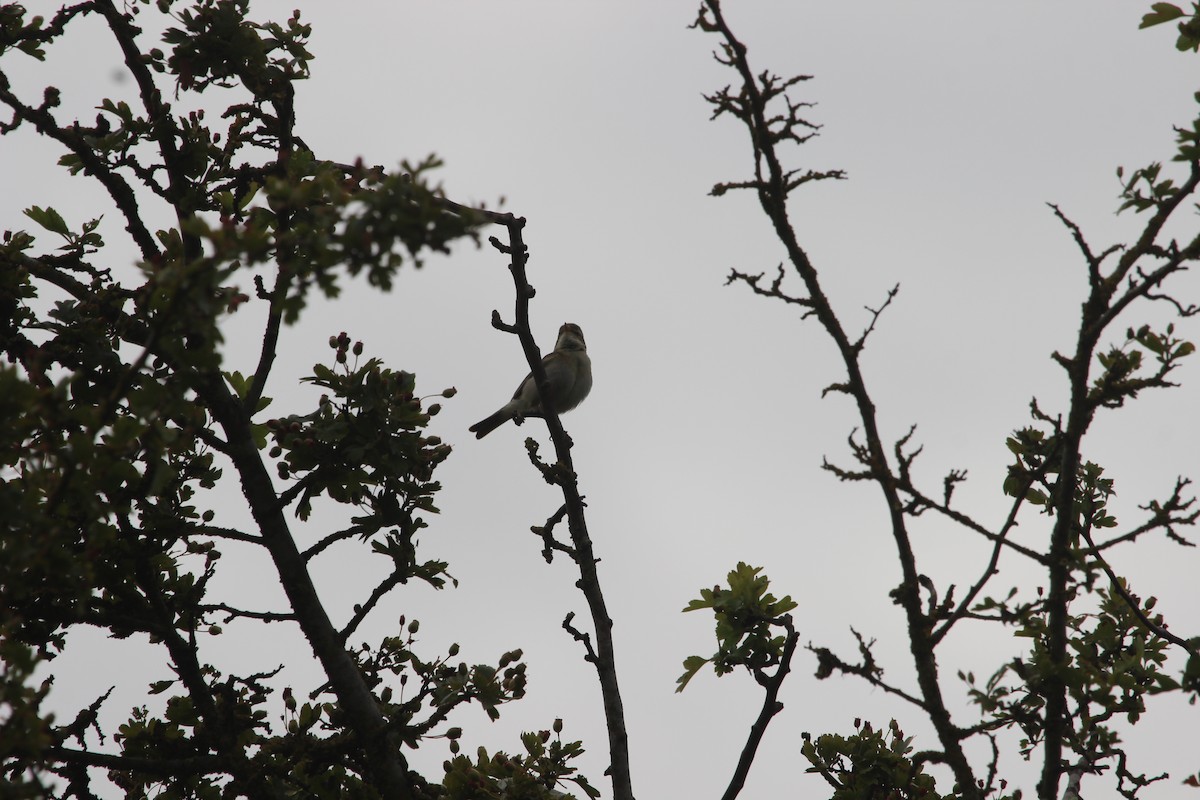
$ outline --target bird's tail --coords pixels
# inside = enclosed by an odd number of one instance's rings
[[[505,407],[501,409],[470,427],[469,431],[476,434],[477,439],[481,439],[511,418],[511,414]]]

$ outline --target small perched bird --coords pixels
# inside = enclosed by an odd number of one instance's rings
[[[561,413],[574,409],[587,397],[592,385],[591,362],[586,350],[585,340],[579,325],[565,322],[560,328],[554,351],[546,355],[542,361],[545,372],[550,404],[556,412]],[[494,413],[469,428],[480,439],[507,421],[515,420],[518,424],[526,417],[543,415],[535,382],[531,373],[522,381],[509,402]]]

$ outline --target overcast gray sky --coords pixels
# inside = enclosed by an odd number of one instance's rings
[[[684,656],[713,652],[711,618],[678,611],[741,560],[766,567],[777,594],[792,594],[803,640],[854,654],[849,625],[879,641],[877,653],[894,682],[913,685],[901,614],[887,596],[900,579],[881,498],[870,487],[840,485],[819,468],[823,456],[846,463],[845,437],[857,422],[845,398],[820,399],[820,390],[843,376],[823,331],[791,309],[722,285],[728,270],[770,271],[783,257],[751,195],[708,198],[711,184],[747,176],[748,139],[730,120],[711,123],[702,95],[734,80],[709,57],[717,40],[688,29],[694,2],[263,2],[252,3],[256,16],[283,20],[296,5],[313,25],[314,78],[298,88],[298,130],[320,157],[393,165],[438,152],[448,196],[461,202],[488,201],[528,218],[534,331],[546,349],[564,320],[582,325],[594,364],[595,387],[586,404],[565,417],[613,618],[632,746],[634,789],[640,798],[715,796],[725,785],[760,699],[749,677],[697,678],[682,696],[672,693]],[[902,290],[869,342],[864,365],[889,440],[916,424],[925,449],[916,473],[934,493],[947,469],[969,469],[960,506],[992,524],[1004,513],[1005,435],[1027,423],[1030,397],[1058,412],[1066,384],[1048,354],[1071,346],[1086,275],[1072,242],[1045,204],[1058,203],[1100,249],[1135,232],[1139,218],[1116,215],[1116,169],[1171,157],[1174,126],[1192,120],[1200,56],[1175,53],[1170,29],[1136,30],[1149,2],[728,2],[726,12],[757,68],[816,76],[799,89],[823,135],[791,156],[793,166],[846,169],[850,180],[813,186],[793,202],[797,229],[848,329],[860,328],[896,282]],[[422,618],[420,651],[429,658],[455,640],[468,660],[495,660],[503,650],[523,646],[530,669],[530,694],[493,725],[475,712],[462,717],[467,748],[518,749],[516,734],[565,718],[565,735],[590,747],[584,770],[607,793],[601,704],[593,672],[559,624],[568,611],[586,611],[569,564],[544,565],[529,525],[542,523],[560,503],[525,460],[523,437],[548,438],[538,421],[476,441],[465,429],[505,401],[526,370],[517,341],[489,328],[493,307],[511,319],[512,285],[501,255],[465,247],[402,275],[390,296],[356,285],[336,302],[321,304],[285,335],[271,414],[300,411],[316,397],[294,381],[329,353],[325,339],[343,329],[394,368],[415,371],[422,394],[458,387],[431,429],[456,447],[440,474],[446,488],[422,543],[426,557],[447,559],[461,587],[441,592],[406,586],[373,619],[367,639],[393,631],[398,614]],[[1136,504],[1166,494],[1177,474],[1199,475],[1196,364],[1181,370],[1185,387],[1101,416],[1086,453],[1116,479],[1118,520],[1137,521]],[[855,680],[815,681],[811,657],[799,654],[745,797],[819,796],[824,783],[803,772],[800,733],[851,732],[856,717],[926,735],[920,716]],[[0,139],[0,226],[26,227],[21,207],[54,205],[72,222],[95,215],[99,195],[53,166],[58,151],[24,136]],[[69,713],[117,682],[109,708],[119,718],[166,669],[132,645],[79,636],[52,696]],[[1177,634],[1198,634],[1195,552],[1152,541],[1113,554],[1136,593],[1155,595]],[[20,76],[25,93],[52,80],[87,120],[101,96],[130,93],[112,46],[80,41]],[[1140,771],[1174,773],[1156,796],[1172,796],[1197,759],[1178,734],[1197,730],[1197,709],[1172,701],[1152,711],[1129,737]],[[287,662],[297,691],[315,674],[305,647],[289,630],[233,625],[204,652],[250,671]],[[922,569],[942,585],[971,583],[987,557],[978,543],[925,518],[915,531]],[[278,608],[282,595],[262,556],[229,547],[217,589],[256,609]],[[345,549],[317,569],[334,617],[346,614],[385,567]],[[955,668],[987,675],[1020,645],[986,630],[960,632],[940,658],[951,697]],[[261,316],[252,303],[230,326],[231,365],[247,369]],[[1001,767],[1032,793],[1033,775],[1010,747]],[[1038,579],[1007,559],[995,593]],[[431,742],[415,758],[433,777],[446,750]],[[336,509],[299,534],[306,544],[342,520]],[[1135,310],[1128,324],[1162,319],[1163,308]],[[1021,534],[1035,544],[1046,529],[1030,516]],[[1191,274],[1176,289],[1194,302],[1200,286]],[[236,491],[220,512],[236,524]],[[1114,796],[1086,782],[1088,800]]]

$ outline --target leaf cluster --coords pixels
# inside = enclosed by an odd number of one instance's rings
[[[801,752],[810,765],[806,772],[820,774],[833,789],[830,800],[937,800],[953,798],[958,794],[943,795],[936,791],[936,779],[925,771],[923,761],[913,755],[912,737],[906,737],[895,720],[890,721],[887,731],[877,730],[868,722],[856,718],[854,725],[856,732],[848,736],[829,733],[814,737],[804,733]]]
[[[443,784],[447,800],[573,800],[577,796],[557,789],[559,785],[574,784],[587,798],[599,798],[601,793],[571,763],[585,752],[580,742],[565,742],[561,740],[562,720],[556,720],[551,731],[526,732],[520,736],[524,752],[518,756],[499,752],[489,755],[485,748],[479,748],[474,761],[463,755],[456,755],[444,763],[445,773]]]
[[[763,569],[740,562],[727,576],[727,586],[701,590],[700,598],[690,601],[683,612],[710,609],[715,619],[718,650],[710,657],[690,656],[684,662],[685,671],[677,680],[677,692],[682,691],[704,664],[711,664],[716,674],[721,677],[741,666],[757,674],[779,663],[787,640],[785,629],[785,615],[799,605],[788,596],[777,600],[769,591],[769,579],[761,573]]]
[[[1193,3],[1191,13],[1186,12],[1179,6],[1173,3],[1161,2],[1151,4],[1151,11],[1143,16],[1141,23],[1139,27],[1143,29],[1178,20],[1182,20],[1177,24],[1178,36],[1176,43],[1176,48],[1181,51],[1200,51],[1200,4]]]

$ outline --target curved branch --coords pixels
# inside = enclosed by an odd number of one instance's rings
[[[1115,573],[1107,561],[1100,553],[1092,539],[1089,526],[1085,526],[1080,530],[1083,536],[1091,547],[1091,553],[1110,580],[1110,585],[1122,599],[1146,630],[1154,635],[1180,647],[1194,657],[1200,657],[1200,652],[1194,644],[1171,633],[1165,626],[1154,623],[1147,615],[1136,598],[1131,595],[1120,578]]]
[[[790,671],[791,663],[798,641],[799,635],[794,629],[791,617],[786,615],[783,619],[784,626],[788,633],[779,663],[773,675],[762,675],[760,681],[766,690],[761,709],[750,731],[727,789],[722,796],[722,800],[734,800],[744,787],[745,782],[767,728],[774,716],[784,709],[784,704],[778,700],[778,695],[784,680]]]

